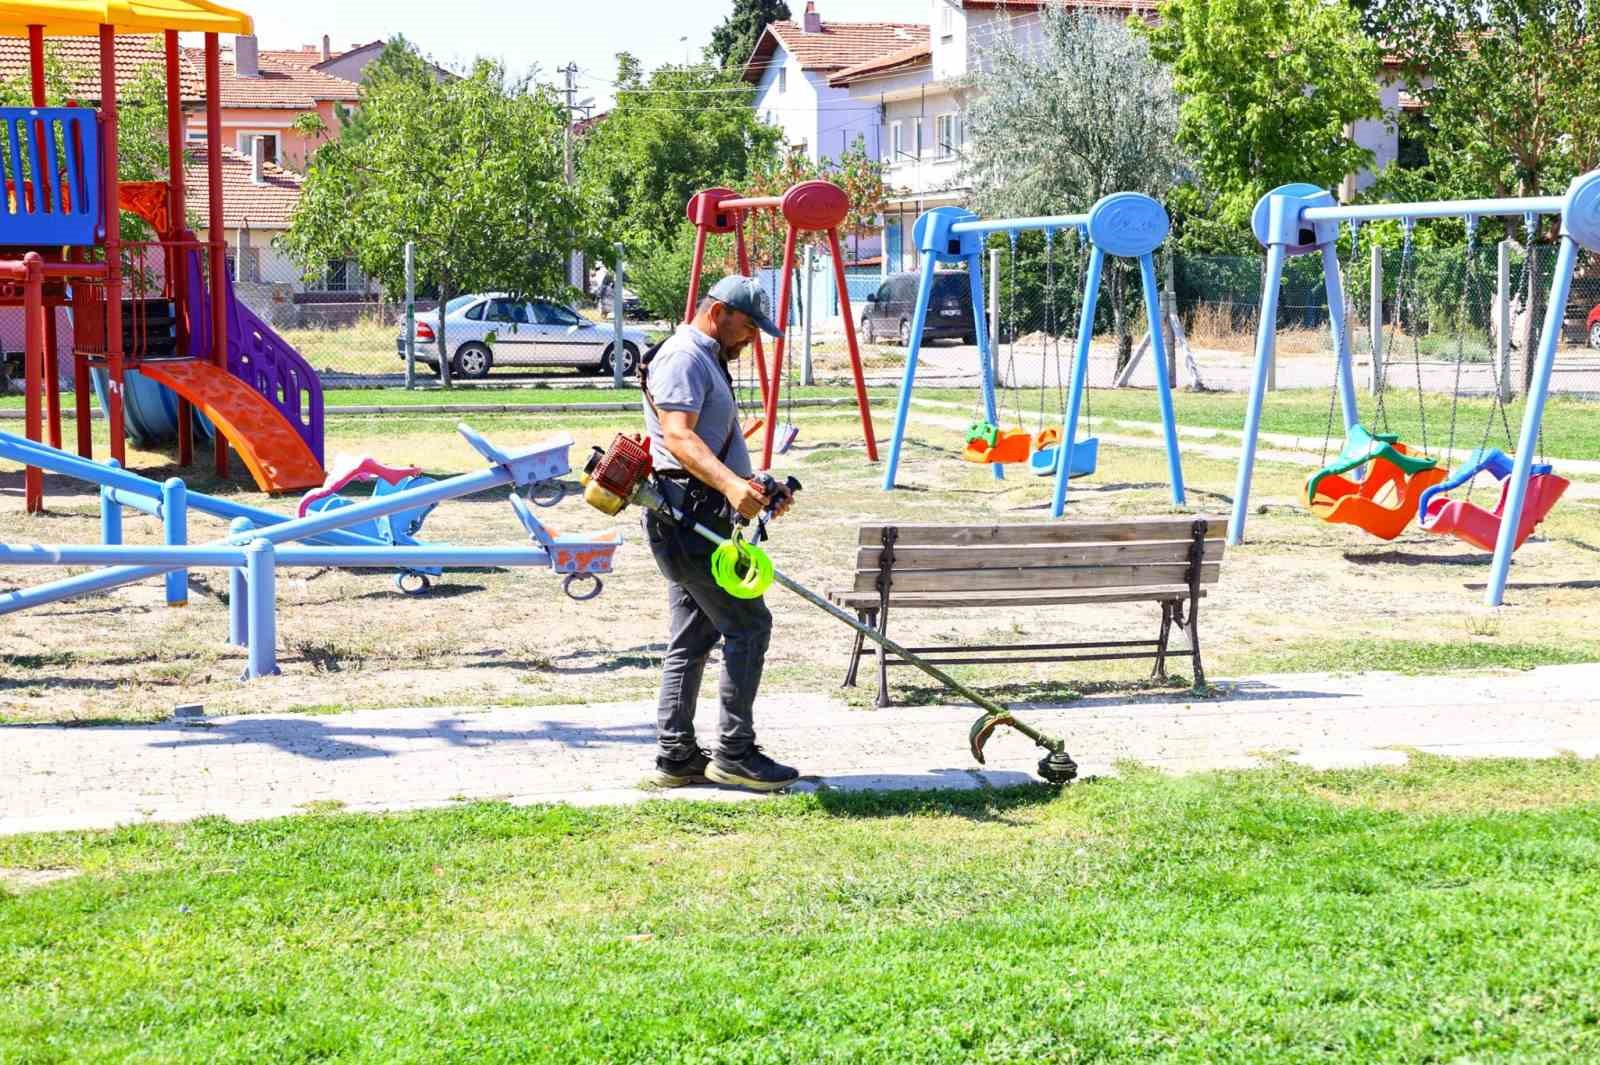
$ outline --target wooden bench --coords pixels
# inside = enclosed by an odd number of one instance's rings
[[[1160,604],[1160,631],[1154,639],[917,647],[906,650],[939,665],[1154,659],[1153,676],[1164,679],[1172,627],[1184,631],[1192,661],[1195,687],[1205,686],[1197,627],[1200,600],[1218,579],[1224,547],[1225,519],[1215,516],[993,525],[911,524],[868,524],[860,527],[853,588],[828,594],[833,603],[856,612],[861,621],[887,635],[891,609],[954,609],[970,611],[1005,608],[1150,602]],[[879,706],[889,706],[887,667],[907,664],[900,656],[878,648]],[[844,683],[854,687],[865,639],[856,635]]]

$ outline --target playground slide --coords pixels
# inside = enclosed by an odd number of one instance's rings
[[[172,391],[145,377],[136,370],[127,370],[125,374],[124,407],[125,430],[128,441],[137,447],[149,449],[170,443],[176,439],[177,399]],[[107,372],[99,367],[91,371],[92,384],[102,412],[109,409]],[[196,440],[210,440],[213,428],[205,417],[195,414],[194,423]]]
[[[319,487],[324,481],[324,471],[308,444],[272,403],[228,372],[202,360],[181,360],[169,362],[147,362],[141,367],[144,376],[186,398],[215,425],[242,458],[259,486],[270,493]]]

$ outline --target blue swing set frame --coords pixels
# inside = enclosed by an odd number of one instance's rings
[[[1231,545],[1242,543],[1262,407],[1275,350],[1278,297],[1287,257],[1320,252],[1329,309],[1329,326],[1337,363],[1338,393],[1347,434],[1357,423],[1353,364],[1346,331],[1342,276],[1336,248],[1340,224],[1425,218],[1559,215],[1562,221],[1558,253],[1526,407],[1510,475],[1512,480],[1496,543],[1484,602],[1492,607],[1501,605],[1527,494],[1544,409],[1579,247],[1600,251],[1600,169],[1575,178],[1564,195],[1554,196],[1339,206],[1330,192],[1304,182],[1282,186],[1263,197],[1256,207],[1252,224],[1257,238],[1267,251],[1254,370],[1227,541]]]
[[[971,287],[984,410],[990,424],[1000,424],[993,375],[993,343],[981,310],[985,306],[984,239],[990,234],[1043,230],[1047,234],[1075,228],[1088,236],[1090,248],[1068,403],[1057,448],[1051,517],[1063,516],[1069,479],[1072,473],[1075,431],[1086,387],[1087,362],[1106,256],[1138,259],[1148,321],[1160,323],[1160,309],[1153,255],[1169,233],[1170,221],[1162,205],[1141,193],[1121,192],[1102,197],[1087,213],[986,220],[962,208],[938,207],[923,213],[915,223],[913,236],[921,255],[921,273],[904,373],[883,485],[885,492],[894,487],[937,264],[965,264]],[[1151,329],[1157,392],[1163,424],[1173,504],[1184,505],[1185,494],[1170,386],[1166,376],[1167,352],[1161,328]],[[995,480],[1004,479],[1003,467],[992,464]]]

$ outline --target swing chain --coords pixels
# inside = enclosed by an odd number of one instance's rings
[[[1044,231],[1046,247],[1046,278],[1045,307],[1046,329],[1051,335],[1057,360],[1057,373],[1059,386],[1059,338],[1057,334],[1054,307],[1055,274],[1054,269],[1054,230],[1047,226]],[[1044,372],[1043,352],[1041,351],[1039,406],[1036,434],[1044,431],[1046,408],[1046,392],[1047,384]]]
[[[1018,327],[1017,317],[1018,261],[1017,257],[1019,236],[1015,229],[1008,232],[1009,242],[1009,264],[1011,287],[1009,302],[1010,337],[1008,347],[1007,368],[1003,385],[1011,393],[1017,427],[1021,428],[1023,424],[1016,365],[1016,346]]]
[[[1463,288],[1458,310],[1456,360],[1447,443],[1442,457],[1446,463],[1450,463],[1455,441],[1463,366],[1466,354],[1464,329],[1469,315],[1468,293],[1475,288],[1478,219],[1476,215],[1468,214],[1465,219],[1466,239]]]

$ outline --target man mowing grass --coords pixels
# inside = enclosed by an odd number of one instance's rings
[[[668,787],[712,782],[762,791],[782,789],[799,777],[796,769],[775,762],[756,745],[752,713],[773,623],[763,599],[737,599],[715,583],[710,570],[711,543],[648,512],[642,521],[658,568],[667,581],[669,631],[658,708],[657,782]],[[766,294],[754,279],[732,274],[719,281],[697,307],[695,317],[645,357],[641,373],[645,420],[660,491],[681,514],[727,536],[734,513],[752,520],[772,503],[754,480],[728,365],[756,338],[758,329],[778,338],[782,333],[771,320]],[[719,637],[723,643],[719,733],[715,754],[709,754],[696,741],[694,715],[704,666]],[[774,517],[788,508],[789,500],[778,501]]]

